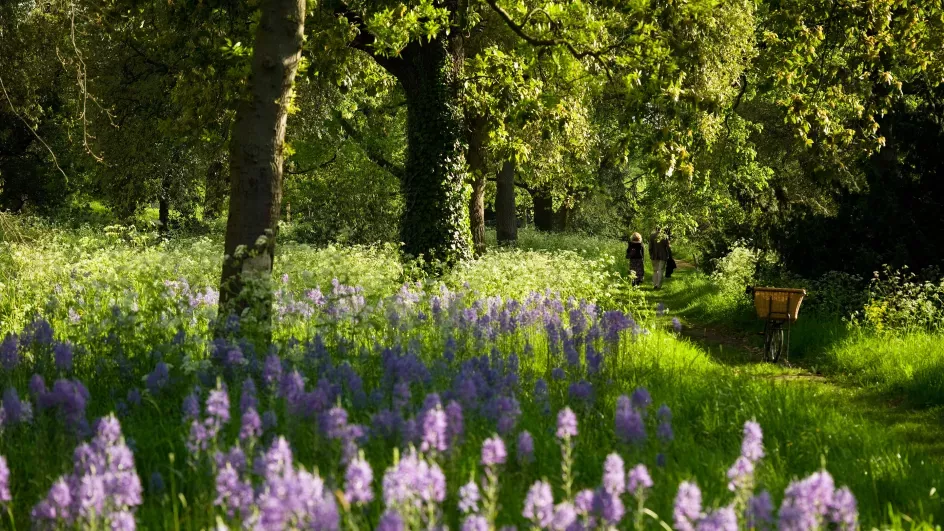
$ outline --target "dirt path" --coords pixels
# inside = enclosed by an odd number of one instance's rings
[[[675,290],[647,291],[647,296],[652,303],[663,302],[669,307],[667,317],[681,314],[683,325],[681,336],[704,349],[706,353],[719,362],[741,372],[746,372],[760,378],[797,385],[816,385],[818,389],[850,410],[887,427],[889,431],[944,462],[944,409],[917,410],[904,406],[899,398],[880,395],[873,390],[841,383],[801,365],[762,365],[762,335],[746,326],[742,328],[726,323],[696,322],[685,310],[692,308],[702,294]],[[686,261],[676,260],[681,277],[694,272],[694,265]],[[682,280],[674,276],[668,282]]]

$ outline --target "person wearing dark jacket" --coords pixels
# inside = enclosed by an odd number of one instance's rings
[[[642,235],[635,231],[630,238],[626,253],[626,257],[629,262],[629,271],[633,274],[632,285],[637,286],[641,284],[645,275],[644,262],[644,248],[642,242]]]
[[[654,290],[661,289],[666,263],[670,256],[670,249],[668,236],[663,229],[656,229],[650,234],[649,241],[649,255],[652,262],[653,270],[652,278]]]

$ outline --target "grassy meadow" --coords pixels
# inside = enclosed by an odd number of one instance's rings
[[[57,503],[50,490],[59,478],[81,468],[73,451],[83,441],[98,441],[96,419],[115,413],[140,483],[141,501],[82,513],[81,500],[62,506],[60,514],[82,515],[55,525],[100,521],[115,527],[119,512],[132,512],[141,529],[202,529],[245,526],[261,528],[277,491],[268,463],[281,436],[290,444],[298,479],[304,470],[316,477],[318,509],[341,516],[305,526],[300,512],[282,508],[281,516],[303,528],[385,528],[394,511],[410,529],[442,524],[457,529],[478,514],[500,526],[545,527],[527,511],[537,503],[530,491],[538,479],[549,483],[556,503],[572,503],[583,526],[608,517],[598,504],[581,508],[579,492],[590,488],[597,501],[613,494],[626,508],[618,527],[681,527],[677,496],[683,481],[698,484],[705,523],[724,506],[744,513],[751,495],[767,490],[778,507],[791,483],[824,469],[855,495],[860,527],[921,528],[944,518],[940,494],[944,448],[940,444],[941,356],[936,335],[879,335],[851,331],[843,322],[801,315],[791,348],[792,369],[758,363],[751,359],[759,324],[742,301],[720,293],[707,275],[680,269],[659,292],[627,283],[621,242],[523,231],[517,250],[492,247],[486,256],[441,278],[423,278],[389,246],[316,248],[288,241],[280,246],[275,268],[274,345],[268,350],[231,323],[226,339],[212,339],[222,241],[212,236],[163,242],[125,230],[64,230],[48,227],[0,245],[0,377],[6,413],[0,445],[10,470],[11,501],[4,525],[19,529],[56,522],[39,514]],[[742,452],[743,425],[752,420],[762,426],[764,455],[750,476],[750,488],[730,489],[728,471]],[[610,494],[603,463],[615,452],[627,467],[646,465],[653,487],[631,493]],[[446,486],[425,490],[410,482],[397,499],[393,486],[413,446],[428,469],[441,470]],[[351,462],[370,464],[369,501],[352,495]],[[472,481],[482,486],[479,512],[460,509],[461,487]],[[483,463],[482,443],[499,435],[508,457]],[[577,436],[559,437],[559,413],[569,406],[577,417]],[[245,435],[248,410],[262,416],[261,426]],[[439,420],[446,440],[432,436]],[[230,494],[240,484],[247,499]],[[240,481],[220,479],[230,470]]]

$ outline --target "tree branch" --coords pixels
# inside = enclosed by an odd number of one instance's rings
[[[389,57],[379,54],[374,50],[373,45],[376,39],[374,35],[368,30],[366,22],[360,14],[350,10],[344,1],[338,3],[333,13],[339,17],[343,17],[357,28],[359,34],[348,44],[353,48],[363,51],[372,57],[378,64],[392,75],[399,78],[402,73],[402,59]]]
[[[603,59],[600,50],[585,50],[581,51],[576,48],[573,43],[565,39],[557,37],[549,39],[538,38],[528,34],[525,30],[523,25],[516,23],[513,19],[510,14],[497,4],[497,0],[485,0],[491,8],[501,18],[511,30],[523,40],[532,45],[538,47],[555,47],[562,46],[576,59],[592,58],[602,66],[608,78],[612,79],[610,68]],[[525,24],[531,16],[530,12],[525,20]]]
[[[315,164],[315,165],[307,169],[298,171],[284,170],[284,174],[285,173],[293,175],[298,175],[310,173],[315,170],[324,168],[328,166],[336,161],[339,155],[340,146],[333,156],[328,160],[322,163]]]
[[[530,193],[533,193],[535,189],[521,182],[515,181],[514,184],[515,186],[524,190]],[[497,182],[497,177],[488,177],[485,179],[489,182]]]
[[[361,134],[356,129],[353,124],[338,113],[337,118],[342,128],[348,136],[360,145],[368,159],[380,168],[384,169],[399,179],[405,178],[405,168],[390,161],[382,154],[372,149],[369,149]]]

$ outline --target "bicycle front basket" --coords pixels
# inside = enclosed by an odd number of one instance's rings
[[[779,319],[797,321],[799,309],[807,290],[802,289],[756,287],[752,290],[754,294],[754,305],[759,319]]]

